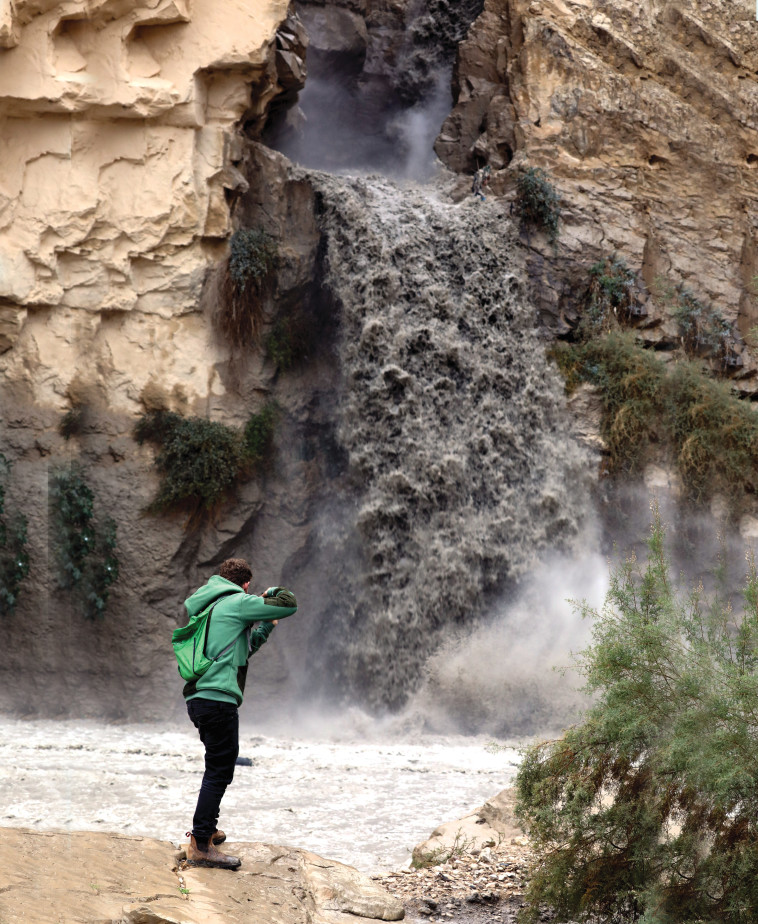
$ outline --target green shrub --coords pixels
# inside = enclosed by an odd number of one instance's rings
[[[646,924],[747,924],[758,919],[758,579],[754,561],[750,559],[742,608],[735,608],[722,590],[707,596],[700,585],[689,591],[679,589],[664,549],[664,531],[656,511],[646,565],[632,557],[614,570],[604,607],[596,612],[583,603],[579,608],[593,623],[593,642],[577,661],[592,700],[582,721],[559,739],[529,747],[517,776],[517,812],[530,837],[537,856],[526,895],[525,920],[536,921],[547,904],[560,920],[642,921]]]
[[[80,468],[73,464],[52,474],[50,486],[50,495],[54,517],[54,543],[59,565],[59,583],[62,588],[69,589],[77,585],[82,581],[86,561],[95,544],[95,535],[93,523],[94,509],[94,494],[86,482]]]
[[[581,339],[588,339],[608,332],[617,327],[617,322],[623,322],[629,319],[634,298],[635,275],[629,268],[623,258],[614,255],[596,263],[589,269],[590,281],[583,313],[578,329]]]
[[[12,466],[5,456],[0,452],[0,615],[10,615],[14,610],[17,603],[20,587],[29,572],[29,556],[27,550],[28,539],[27,535],[28,521],[21,513],[9,518],[5,512],[5,498],[8,479]]]
[[[269,402],[263,408],[260,413],[251,415],[245,427],[244,434],[244,443],[246,458],[254,465],[267,459],[270,454],[276,422],[277,412],[276,404]]]
[[[148,440],[159,447],[154,463],[161,476],[159,490],[149,509],[156,512],[185,508],[192,513],[211,510],[228,494],[239,481],[249,476],[253,468],[265,461],[272,449],[275,424],[275,406],[268,403],[260,413],[251,415],[244,430],[199,417],[183,417],[176,413],[164,410],[149,411],[138,420],[134,436],[140,444]]]
[[[59,469],[52,474],[50,486],[51,520],[53,527],[52,543],[58,566],[59,585],[65,590],[76,590],[83,599],[85,616],[91,619],[104,617],[111,585],[119,578],[119,564],[116,551],[116,523],[110,518],[105,518],[98,524],[95,520],[95,495],[87,483],[82,470],[76,463]]]
[[[275,266],[278,250],[277,241],[261,228],[237,230],[230,239],[230,254],[228,259],[224,284],[222,288],[222,302],[218,314],[219,324],[225,335],[235,342],[243,343],[252,336],[257,335],[262,319],[262,297],[264,286]]]
[[[111,518],[105,518],[97,530],[94,553],[88,563],[90,567],[86,573],[88,579],[85,588],[86,613],[91,618],[102,618],[105,614],[111,586],[119,577],[119,563],[117,555],[117,526]]]
[[[673,314],[677,322],[685,350],[690,354],[714,357],[723,357],[735,335],[734,326],[726,320],[717,308],[697,298],[687,288],[681,287],[677,291]]]
[[[558,235],[558,228],[561,211],[560,204],[560,197],[545,173],[541,168],[528,167],[518,179],[515,203],[517,213],[520,217],[522,226],[537,228],[544,231],[551,242],[555,242]]]
[[[295,347],[293,343],[291,324],[286,319],[278,319],[266,339],[265,346],[266,355],[280,370],[285,371],[291,368],[295,361]]]
[[[275,239],[261,228],[239,230],[234,233],[230,240],[229,274],[238,290],[244,289],[251,281],[258,282],[266,276],[274,267],[277,253],[277,245]]]
[[[751,405],[737,397],[726,383],[715,381],[693,362],[663,363],[650,351],[644,349],[628,333],[615,333],[602,338],[575,345],[557,344],[551,352],[564,376],[569,391],[584,381],[597,387],[603,409],[601,432],[607,447],[610,472],[638,472],[650,458],[653,447],[668,449],[675,459],[687,497],[695,502],[707,501],[720,492],[736,507],[746,492],[758,492],[758,416]]]
[[[149,440],[160,445],[155,464],[162,477],[158,493],[150,508],[157,511],[190,505],[210,509],[233,486],[237,479],[243,462],[243,447],[239,431],[234,428],[199,417],[184,417],[172,412],[163,410],[150,412],[142,417],[138,423],[135,434],[139,443]]]

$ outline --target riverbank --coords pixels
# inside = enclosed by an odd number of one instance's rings
[[[526,881],[531,854],[526,839],[520,838],[520,843],[511,843],[478,851],[474,854],[462,853],[438,865],[421,869],[407,868],[374,878],[405,908],[406,920],[413,923],[427,921],[431,924],[509,924],[520,906]]]
[[[0,920],[5,924],[95,924],[106,921],[131,924],[247,924],[254,919],[257,924],[346,924],[360,917],[364,922],[402,920],[404,907],[378,884],[353,868],[295,848],[263,844],[230,844],[228,849],[243,860],[240,871],[187,867],[171,843],[154,839],[93,832],[45,832],[4,828],[0,837]]]

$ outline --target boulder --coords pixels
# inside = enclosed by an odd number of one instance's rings
[[[464,853],[477,853],[488,847],[496,847],[504,843],[521,843],[523,835],[514,815],[515,791],[509,788],[504,790],[470,813],[456,820],[444,823],[436,828],[428,839],[415,846],[412,852],[412,859],[415,864],[421,866],[443,861],[451,856]]]

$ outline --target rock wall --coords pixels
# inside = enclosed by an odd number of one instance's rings
[[[20,388],[32,403],[60,410],[69,406],[71,388],[96,384],[109,409],[134,414],[143,388],[153,381],[169,392],[176,387],[190,406],[203,407],[222,387],[213,366],[226,357],[198,321],[199,296],[207,268],[222,256],[231,227],[230,202],[246,185],[237,165],[243,155],[238,123],[262,123],[272,100],[285,89],[279,79],[285,50],[275,48],[274,36],[287,15],[287,1],[220,7],[209,0],[161,0],[157,3],[115,2],[34,3],[23,0],[6,5],[0,65],[0,120],[3,170],[0,176],[0,344],[3,382]]]
[[[590,263],[618,250],[653,291],[659,281],[684,282],[747,329],[758,321],[758,162],[754,9],[747,3],[579,0],[488,0],[460,48],[453,81],[455,103],[435,147],[450,169],[460,209],[436,192],[425,203],[391,189],[314,182],[256,140],[287,116],[305,77],[305,33],[284,2],[220,5],[203,0],[28,2],[0,3],[0,450],[13,462],[7,505],[29,516],[32,570],[17,612],[5,621],[0,709],[140,717],[163,716],[180,694],[166,642],[184,596],[230,553],[252,558],[261,584],[283,581],[307,588],[308,611],[320,619],[287,621],[254,665],[268,697],[306,682],[313,646],[332,625],[333,588],[325,578],[334,549],[350,548],[364,563],[352,576],[363,598],[396,605],[382,568],[400,566],[410,581],[429,536],[412,536],[410,558],[390,542],[397,523],[385,517],[386,495],[357,520],[373,490],[413,495],[425,487],[417,471],[404,481],[382,460],[382,484],[367,485],[359,457],[391,455],[391,438],[374,447],[369,411],[406,416],[432,393],[413,365],[427,361],[464,414],[491,400],[493,419],[533,375],[535,408],[502,424],[503,445],[489,458],[489,429],[472,452],[464,424],[442,480],[464,506],[491,501],[492,471],[524,502],[537,549],[580,530],[578,511],[562,509],[575,454],[559,451],[566,434],[558,385],[547,377],[524,294],[455,268],[455,247],[479,252],[478,234],[488,241],[480,258],[528,275],[542,322],[559,334],[573,322]],[[152,447],[138,447],[131,434],[137,412],[157,405],[238,425],[273,397],[282,409],[272,465],[197,529],[187,531],[184,516],[151,517],[143,512],[156,489]],[[444,46],[479,9],[478,2],[304,2],[300,5],[313,40],[313,66],[340,64],[351,87],[380,103],[384,90],[401,109],[427,91],[426,52],[439,24]],[[89,623],[57,585],[47,502],[50,473],[67,459],[84,463],[101,509],[117,519],[122,572],[105,623]],[[276,281],[264,307],[264,335],[282,320],[299,324],[309,335],[295,364],[285,373],[258,342],[230,343],[214,327],[218,274],[235,225],[261,225],[281,240]],[[402,323],[386,341],[393,358],[363,370],[362,324],[379,331],[381,311],[358,298],[387,246],[371,239],[380,224],[396,242],[391,273],[374,288],[390,298],[393,273],[432,281],[419,306],[432,314],[418,323],[440,339],[441,349],[413,349]],[[511,553],[508,521],[494,516],[472,539],[471,562],[452,561],[448,573],[464,573],[450,618],[454,623],[528,565],[529,553]],[[544,166],[563,194],[563,219],[557,249],[537,234],[509,238],[507,207],[520,166]],[[319,219],[332,223],[332,241],[340,241],[341,223],[371,205],[377,217],[362,215],[363,254],[344,237],[345,266],[359,287],[334,299]],[[381,677],[399,634],[396,613],[361,656],[343,647],[335,660],[341,676]],[[486,218],[469,196],[471,170],[485,161],[493,166],[492,192],[506,198]],[[412,656],[391,671],[392,703],[427,652],[402,635]],[[506,370],[539,357],[514,383],[494,372],[519,336],[527,345]],[[469,364],[470,313],[488,352],[486,376]],[[492,299],[517,318],[517,337],[490,324],[485,309]],[[67,441],[59,434],[63,415],[75,406],[83,412],[79,432]],[[436,291],[440,247],[454,274],[447,293]],[[342,505],[327,536],[318,524],[336,498]],[[346,629],[363,628],[363,610],[347,608]],[[528,491],[504,464],[511,456],[527,475]],[[401,236],[417,220],[422,231],[406,245]],[[560,437],[536,456],[548,429]],[[556,453],[565,465],[550,491]],[[372,388],[350,409],[364,378]]]
[[[416,179],[427,179],[433,171],[432,141],[450,108],[450,73],[456,47],[482,8],[482,0],[338,0],[324,3],[320,0],[298,0],[296,8],[309,37],[308,63],[309,79],[296,107],[278,108],[265,133],[265,141],[307,167],[333,171],[373,171]]]
[[[252,137],[261,130],[273,100],[293,95],[304,80],[304,33],[284,2],[221,5],[208,1],[17,3],[0,5],[0,390],[0,449],[13,464],[5,505],[28,516],[32,572],[17,610],[3,625],[8,652],[0,708],[23,712],[165,715],[166,702],[154,692],[176,689],[173,667],[165,657],[166,633],[176,625],[180,601],[226,540],[239,533],[262,505],[262,485],[250,485],[229,519],[210,532],[206,547],[186,534],[183,515],[159,519],[143,514],[156,488],[152,449],[138,447],[132,436],[136,413],[157,404],[238,424],[265,401],[277,371],[262,354],[218,337],[213,322],[216,298],[213,270],[225,256],[235,207],[248,184],[239,168],[245,155],[242,128]],[[56,586],[55,538],[47,517],[50,472],[71,459],[82,463],[95,493],[97,514],[110,513],[117,522],[121,578],[111,597],[108,623],[87,623],[73,598]],[[292,233],[281,257],[283,283],[290,285],[299,236]],[[60,434],[61,419],[73,407],[83,412],[79,432],[66,442]],[[301,236],[315,233],[306,213]]]
[[[557,253],[535,237],[524,242],[530,250],[530,271],[544,320],[559,332],[576,314],[577,296],[586,286],[586,267],[617,250],[637,270],[651,291],[666,282],[687,284],[698,296],[712,301],[745,332],[758,320],[758,133],[758,53],[754,5],[748,2],[663,0],[486,0],[484,11],[461,46],[454,76],[456,103],[437,140],[436,152],[451,169],[469,173],[486,162],[494,169],[493,191],[512,191],[517,168],[526,164],[546,168],[563,197],[563,221]]]

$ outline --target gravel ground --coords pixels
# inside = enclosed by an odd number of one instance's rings
[[[515,842],[495,848],[485,848],[480,852],[464,853],[438,865],[418,870],[410,867],[374,877],[405,905],[407,921],[417,924],[428,921],[432,924],[511,924],[521,903],[526,880],[527,869],[531,856],[525,839],[517,838]]]

